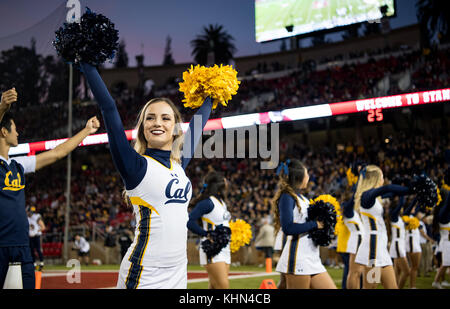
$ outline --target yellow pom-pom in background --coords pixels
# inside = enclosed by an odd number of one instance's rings
[[[420,222],[419,221],[416,217],[402,216],[402,219],[405,223],[405,228],[408,230],[412,230],[416,229],[420,226]]]
[[[359,176],[354,175],[351,169],[352,168],[348,168],[346,172],[347,180],[348,184],[350,187],[357,183],[358,177]]]
[[[250,244],[250,242],[252,238],[252,234],[251,227],[248,223],[243,220],[239,219],[238,219],[234,221],[230,221],[229,226],[231,230],[230,250],[232,254],[233,253],[239,250],[240,247]]]
[[[226,107],[228,102],[234,94],[237,94],[240,82],[237,78],[237,71],[228,65],[224,66],[223,65],[210,67],[206,67],[198,65],[194,67],[191,65],[190,70],[183,72],[183,82],[179,83],[179,90],[184,93],[183,106],[194,109],[199,108],[203,103],[207,96],[213,100],[213,109],[215,109],[219,103]]]

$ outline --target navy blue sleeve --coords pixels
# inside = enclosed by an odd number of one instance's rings
[[[318,227],[316,221],[310,221],[300,224],[293,222],[293,213],[294,207],[297,207],[294,198],[290,195],[286,193],[282,194],[278,203],[282,231],[287,235],[296,235],[308,232],[313,229]]]
[[[352,218],[354,215],[354,194],[351,199],[342,203],[343,213],[346,218]]]
[[[412,201],[404,211],[403,214],[404,216],[408,216],[410,215],[413,208],[417,202],[417,198],[414,198]]]
[[[450,191],[447,195],[445,202],[445,203],[442,207],[439,212],[439,222],[443,224],[446,224],[450,222],[450,205],[449,207],[450,201]]]
[[[400,211],[403,206],[405,202],[405,200],[404,196],[401,196],[399,199],[399,204],[395,208],[390,211],[390,218],[391,222],[397,222],[399,218]]]
[[[107,131],[110,149],[113,161],[125,184],[126,189],[130,190],[136,187],[141,181],[146,173],[147,161],[132,148],[126,137],[121,119],[114,101],[107,89],[96,68],[88,64],[82,63],[81,66],[84,74],[98,104],[101,110]]]
[[[189,219],[187,223],[187,228],[196,234],[201,236],[205,236],[208,234],[207,233],[203,228],[198,225],[197,221],[204,215],[211,212],[213,210],[214,206],[213,202],[209,199],[205,199],[196,204],[196,205],[192,211],[189,215]]]
[[[182,164],[183,169],[185,169],[194,155],[195,150],[197,146],[202,135],[203,130],[210,116],[212,109],[212,100],[208,96],[204,102],[190,121],[188,130],[185,135],[185,137],[183,149],[187,149],[187,154],[183,151]],[[201,119],[201,130],[199,125]],[[187,145],[187,141],[189,144]]]
[[[361,207],[367,209],[371,208],[374,204],[377,197],[388,193],[393,193],[395,197],[396,196],[401,196],[410,193],[410,189],[408,187],[392,184],[384,186],[377,188],[368,190],[363,193],[361,197]]]

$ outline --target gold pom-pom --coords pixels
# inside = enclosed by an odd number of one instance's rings
[[[239,250],[240,247],[250,244],[250,242],[252,238],[252,234],[251,227],[246,221],[239,219],[238,219],[234,221],[230,221],[229,226],[231,230],[230,250],[232,254],[233,253]]]
[[[348,168],[346,172],[347,180],[348,184],[350,187],[357,183],[358,177],[359,176],[354,175],[351,169],[352,168]]]
[[[416,229],[420,226],[420,222],[419,221],[416,217],[402,216],[402,219],[405,223],[405,228],[408,230],[412,230]]]
[[[191,68],[183,73],[183,82],[179,83],[179,90],[184,93],[183,106],[194,109],[199,108],[207,97],[210,97],[213,101],[213,109],[215,109],[219,103],[226,107],[228,102],[234,94],[237,94],[240,82],[237,78],[237,71],[228,65],[224,66],[223,65],[210,67],[206,67],[198,65],[194,67],[191,64]]]
[[[448,185],[443,181],[442,182],[442,189],[448,191],[450,191],[450,186]]]

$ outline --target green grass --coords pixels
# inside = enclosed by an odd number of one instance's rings
[[[234,279],[230,275],[230,289],[258,289],[264,279],[272,279],[277,284],[278,284],[280,277],[279,273],[275,275],[270,275],[252,278]],[[416,283],[417,289],[430,289],[436,272],[432,272],[429,277],[418,277]],[[103,265],[97,266],[93,265],[87,266],[81,265],[81,271],[89,270],[118,271],[120,266],[118,265]],[[343,269],[327,268],[327,270],[330,275],[339,289],[341,288]],[[264,271],[263,267],[251,266],[231,266],[229,271],[242,272],[259,272],[263,273]],[[208,281],[202,282],[188,283],[188,289],[208,289]],[[69,269],[63,265],[46,265],[43,271],[66,271]],[[188,271],[205,271],[204,267],[197,265],[188,265]],[[409,281],[407,281],[405,288],[409,288]],[[382,289],[381,283],[377,289]]]

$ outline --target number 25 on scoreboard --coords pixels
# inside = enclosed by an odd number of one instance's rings
[[[378,109],[374,110],[369,110],[368,112],[368,116],[367,118],[368,122],[381,121],[383,120],[383,116],[382,109]]]

